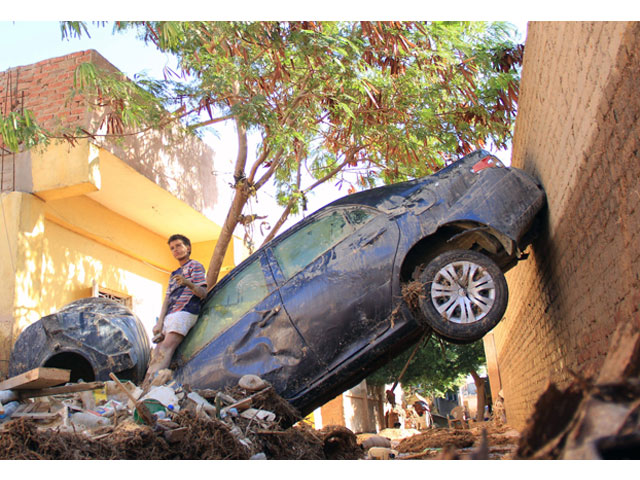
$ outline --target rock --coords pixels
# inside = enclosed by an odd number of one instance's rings
[[[374,435],[365,439],[361,444],[364,449],[368,450],[373,447],[380,447],[391,448],[391,440],[387,438],[378,435]]]
[[[267,387],[268,383],[264,381],[259,377],[255,375],[245,375],[241,377],[238,383],[240,387],[250,391],[256,391],[261,390]]]

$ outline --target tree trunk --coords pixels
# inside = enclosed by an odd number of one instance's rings
[[[217,282],[218,278],[226,252],[233,236],[234,231],[239,222],[240,217],[250,195],[250,186],[244,175],[247,156],[247,139],[246,128],[237,120],[238,147],[238,151],[234,174],[235,184],[234,186],[235,190],[234,197],[212,255],[207,272],[206,278],[208,291],[214,287]]]
[[[474,380],[476,386],[477,396],[477,404],[476,421],[480,422],[484,421],[485,395],[485,384],[483,379],[473,369],[470,373]]]

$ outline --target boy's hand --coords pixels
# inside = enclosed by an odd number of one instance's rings
[[[190,281],[186,280],[184,276],[178,274],[174,276],[174,278],[177,284],[181,286],[188,286],[192,283]]]
[[[158,323],[153,327],[152,332],[155,335],[157,335],[162,332],[163,327],[164,326]]]

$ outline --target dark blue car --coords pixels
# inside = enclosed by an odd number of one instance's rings
[[[546,199],[538,182],[521,170],[504,167],[498,159],[484,151],[475,152],[428,177],[353,194],[325,206],[262,247],[221,280],[207,295],[198,321],[182,343],[174,357],[175,379],[191,387],[218,389],[235,384],[245,374],[256,374],[271,384],[304,415],[362,380],[377,368],[412,345],[430,330],[451,342],[466,343],[480,339],[498,323],[506,309],[508,293],[503,273],[524,257],[523,251],[531,239],[532,226]],[[403,294],[403,286],[419,286],[413,302]]]

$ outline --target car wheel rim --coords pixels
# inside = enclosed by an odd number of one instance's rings
[[[431,298],[434,306],[443,318],[451,322],[463,324],[473,323],[481,320],[490,312],[495,300],[496,288],[492,277],[485,268],[475,263],[466,261],[450,262],[439,270],[435,276],[431,286]]]

